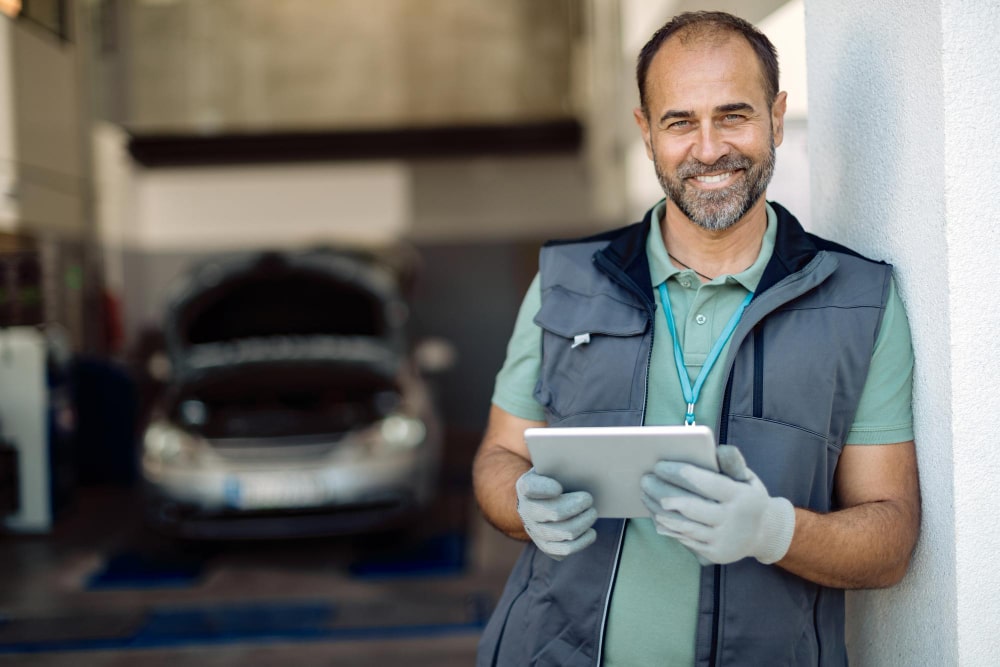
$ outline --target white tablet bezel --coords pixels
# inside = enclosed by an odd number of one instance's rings
[[[640,479],[660,460],[681,461],[718,471],[715,436],[709,426],[685,426],[589,427],[554,427],[530,428],[525,431],[525,440],[536,472],[557,479],[566,492],[584,490],[592,493],[599,518],[626,518],[645,517],[650,514],[641,501]]]

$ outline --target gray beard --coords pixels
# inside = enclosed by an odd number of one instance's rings
[[[661,168],[654,155],[654,169],[665,194],[692,222],[709,231],[723,231],[735,225],[757,202],[764,194],[773,175],[775,160],[775,146],[772,138],[768,156],[757,164],[742,154],[725,156],[712,165],[707,165],[693,159],[682,164],[674,177],[668,177]],[[686,186],[685,179],[715,171],[731,171],[739,169],[744,170],[743,178],[729,187],[721,190],[702,191]]]

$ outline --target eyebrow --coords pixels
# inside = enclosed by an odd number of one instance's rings
[[[718,106],[714,110],[715,113],[730,113],[736,111],[745,111],[754,112],[754,106],[744,102],[736,102]],[[659,118],[659,122],[662,123],[668,120],[677,119],[684,119],[693,117],[695,115],[693,111],[687,110],[668,110]]]

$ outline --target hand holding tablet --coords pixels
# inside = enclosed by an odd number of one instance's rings
[[[718,470],[715,438],[710,428],[703,426],[641,426],[637,427],[617,427],[533,428],[525,430],[525,439],[535,469],[538,473],[558,480],[565,491],[589,491],[594,499],[594,505],[600,518],[631,518],[648,516],[649,512],[642,502],[641,478],[661,459],[691,463],[714,471]]]

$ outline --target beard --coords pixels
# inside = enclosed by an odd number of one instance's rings
[[[775,145],[772,137],[768,153],[762,160],[755,162],[745,155],[738,153],[725,156],[711,165],[707,165],[693,158],[682,163],[674,175],[668,175],[660,166],[654,154],[653,160],[655,172],[665,194],[692,222],[709,231],[723,231],[737,223],[764,194],[773,175],[775,159]],[[727,188],[716,190],[701,190],[686,184],[686,179],[715,172],[743,170],[743,177]]]

